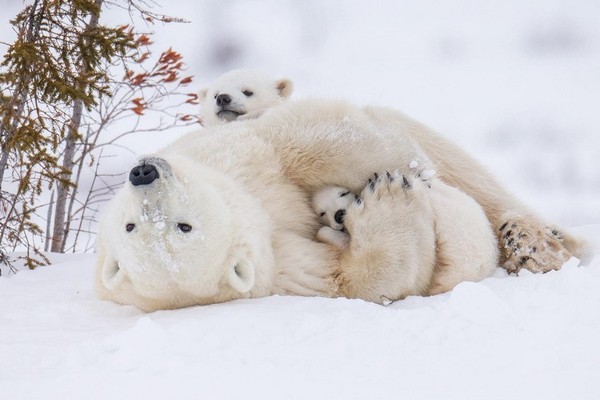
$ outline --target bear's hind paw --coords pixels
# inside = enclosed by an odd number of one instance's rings
[[[517,273],[523,268],[535,273],[560,269],[565,262],[572,256],[571,252],[564,246],[562,233],[556,229],[540,226],[536,220],[525,216],[518,216],[510,215],[499,229],[499,238],[502,254],[505,261],[502,266],[510,273]]]

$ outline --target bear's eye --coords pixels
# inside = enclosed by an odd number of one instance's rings
[[[135,224],[131,223],[127,223],[129,224],[126,224],[126,230],[127,232],[131,232],[135,227]]]
[[[244,90],[243,93],[245,96],[249,97],[253,95],[254,93],[250,90]]]
[[[218,95],[218,93],[215,93],[214,95],[214,99],[216,99]]]
[[[324,217],[326,214],[326,212],[321,212],[319,215],[320,217]]]
[[[340,197],[343,197],[349,194],[351,192],[347,191],[342,193],[341,192]]]
[[[185,233],[187,233],[191,231],[192,230],[192,226],[188,224],[184,223],[178,223],[177,226],[179,230]]]

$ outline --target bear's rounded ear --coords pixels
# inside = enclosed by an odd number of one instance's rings
[[[105,256],[101,263],[101,277],[102,283],[107,290],[113,290],[124,282],[126,277],[125,273],[121,270],[117,261],[109,256]]]
[[[232,266],[228,272],[228,280],[233,289],[241,293],[245,293],[252,289],[254,285],[255,281],[255,271],[253,266],[251,263],[244,261],[240,261],[233,266]]]
[[[205,99],[208,93],[208,88],[202,88],[198,93],[198,101],[201,102]]]
[[[293,89],[293,84],[291,80],[287,79],[281,79],[276,81],[276,87],[280,96],[284,98],[285,98],[289,97],[292,93]]]

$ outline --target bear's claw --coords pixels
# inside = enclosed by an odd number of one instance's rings
[[[415,178],[409,175],[404,175],[397,170],[393,172],[385,171],[385,174],[374,173],[372,177],[368,179],[366,184],[360,195],[355,195],[353,206],[360,208],[364,206],[366,202],[378,201],[385,196],[394,196],[396,192],[405,192],[406,195],[414,186]],[[370,200],[368,199],[374,196],[374,200]],[[429,186],[426,182],[424,186]]]

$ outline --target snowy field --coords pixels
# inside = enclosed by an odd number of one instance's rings
[[[466,148],[540,215],[588,238],[595,245],[595,257],[580,264],[572,259],[561,271],[540,275],[508,276],[502,271],[481,283],[464,283],[450,293],[427,298],[410,298],[385,307],[354,300],[287,297],[274,297],[145,314],[135,309],[97,300],[92,289],[94,254],[53,256],[54,266],[0,278],[0,399],[396,399],[600,399],[600,135],[600,2],[592,0],[399,1],[233,0],[225,2],[171,0],[156,11],[188,18],[191,24],[155,27],[159,49],[172,46],[183,54],[199,88],[231,68],[252,67],[295,80],[297,97],[312,96],[349,99],[359,104],[378,104],[394,107],[424,122]],[[127,138],[122,144],[141,155],[175,138],[176,133]],[[23,5],[17,0],[1,0],[0,41],[12,41],[7,20]],[[126,152],[119,163],[130,166],[135,156]]]
[[[559,271],[537,276],[523,271],[517,278],[499,270],[495,276],[479,283],[462,283],[450,293],[427,298],[412,297],[385,307],[357,300],[291,297],[272,297],[146,314],[134,308],[96,300],[92,288],[94,255],[58,257],[55,266],[20,272],[10,279],[0,279],[0,399],[19,399],[379,399],[561,399],[594,400],[600,398],[600,241],[595,241],[596,256],[592,262],[579,266],[574,258]],[[588,237],[600,237],[600,224],[576,231]]]

